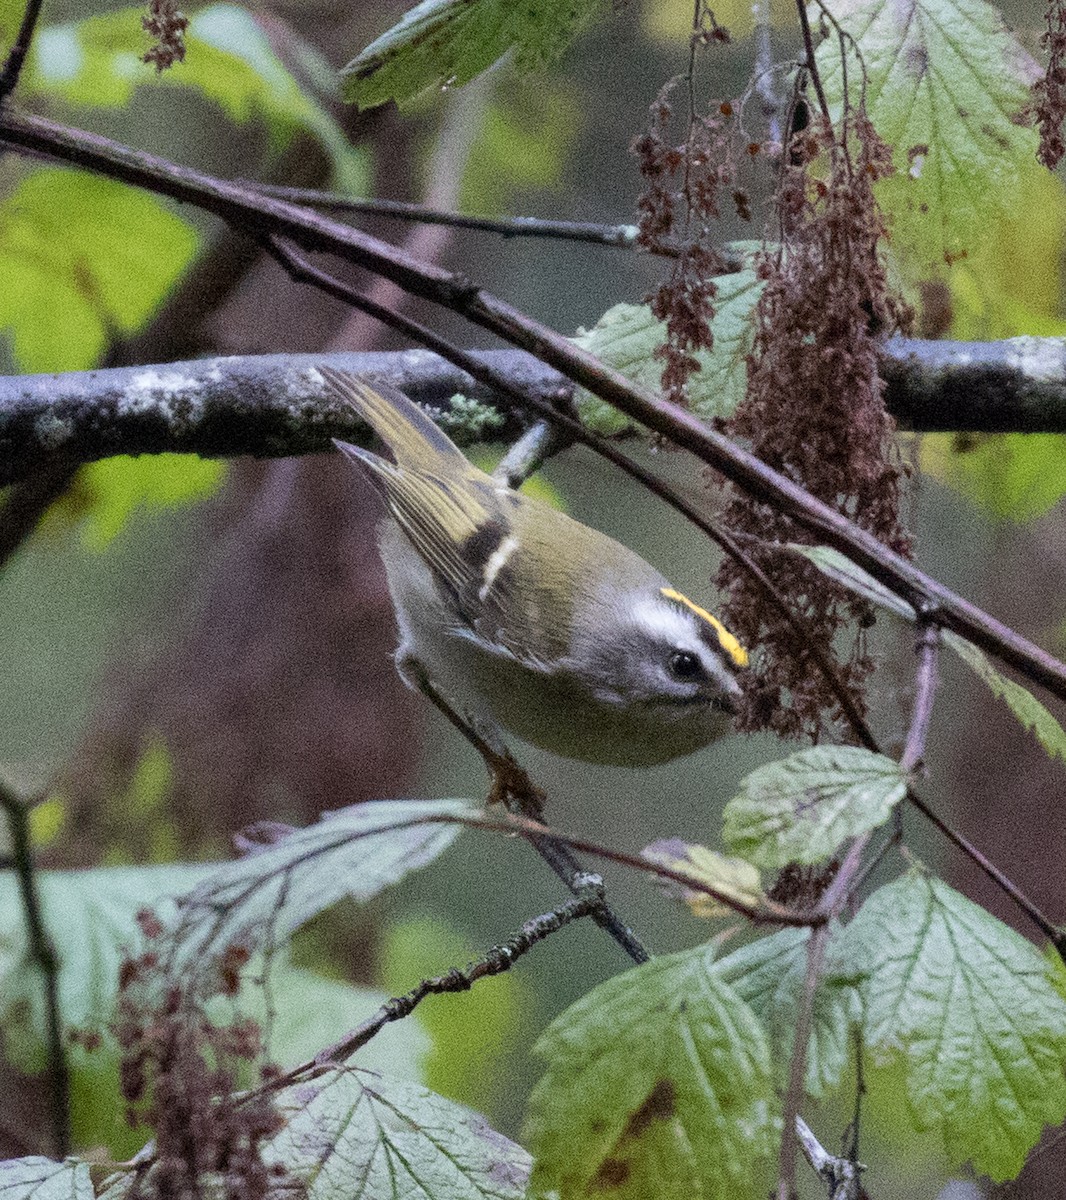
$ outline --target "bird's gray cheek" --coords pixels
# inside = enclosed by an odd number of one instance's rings
[[[592,689],[592,695],[594,700],[598,703],[605,706],[621,708],[626,702],[626,698],[621,692],[614,688],[606,686],[599,686]]]

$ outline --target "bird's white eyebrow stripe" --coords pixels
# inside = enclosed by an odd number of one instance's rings
[[[680,609],[651,601],[643,601],[635,608],[635,615],[648,631],[659,634],[665,641],[679,648],[691,650],[699,655],[706,647],[700,638],[692,616]]]
[[[485,567],[482,584],[478,593],[478,599],[483,602],[491,590],[499,574],[519,545],[518,539],[513,535],[507,535],[490,557]]]

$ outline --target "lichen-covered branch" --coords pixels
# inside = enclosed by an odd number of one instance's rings
[[[490,390],[434,353],[413,350],[390,353],[233,357],[55,375],[0,377],[0,486],[30,477],[60,449],[76,464],[118,454],[193,452],[206,456],[282,457],[330,450],[330,437],[359,436],[349,413],[307,377],[307,368],[322,362],[392,383],[421,403],[439,407],[451,435],[463,446],[488,437],[511,438],[523,422],[496,404]],[[881,358],[890,407],[902,427],[919,431],[992,432],[1066,432],[1066,343],[1059,339],[1019,338],[989,343],[933,343],[896,338],[884,348]],[[567,379],[522,350],[472,352],[524,389],[549,399],[572,387]],[[454,409],[450,400],[458,392],[483,403]]]
[[[390,353],[233,357],[55,375],[0,377],[0,486],[30,478],[61,454],[67,462],[88,463],[111,455],[174,452],[196,453],[208,457],[280,457],[330,451],[333,436],[357,441],[363,434],[351,411],[310,373],[313,366],[327,364],[394,384],[420,403],[441,408],[441,422],[460,445],[516,434],[524,424],[505,410],[479,403],[450,404],[454,393],[484,397],[486,389],[436,355],[419,350]],[[508,358],[507,369],[526,388],[547,398],[559,392],[560,376],[529,356],[489,351],[482,359]]]

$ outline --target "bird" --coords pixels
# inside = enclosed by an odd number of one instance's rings
[[[502,730],[558,756],[598,765],[651,767],[691,753],[729,731],[749,662],[747,651],[718,618],[671,585],[661,573],[630,548],[474,466],[422,409],[394,387],[321,365],[320,377],[376,435],[388,456],[338,440],[334,444],[369,480],[385,504],[378,542],[400,633],[395,662],[402,680],[421,691],[500,754]]]

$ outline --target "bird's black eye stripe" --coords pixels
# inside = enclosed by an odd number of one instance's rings
[[[697,655],[689,651],[676,650],[671,653],[669,661],[671,673],[677,678],[687,680],[695,679],[701,676],[703,672],[702,665]]]

